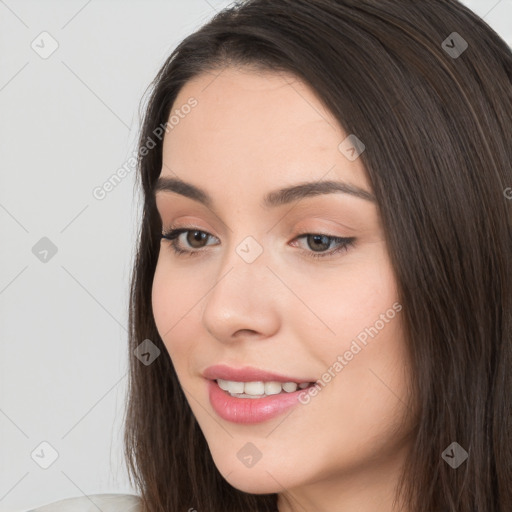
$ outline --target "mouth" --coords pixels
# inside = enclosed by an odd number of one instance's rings
[[[300,399],[314,384],[313,382],[299,383],[283,383],[276,381],[267,382],[259,381],[244,382],[226,381],[220,379],[207,380],[209,402],[212,408],[219,417],[230,422],[240,424],[254,424],[264,422],[280,415],[292,407],[301,403]],[[266,394],[267,390],[271,394]]]
[[[214,382],[227,394],[232,397],[241,398],[257,399],[276,395],[287,394],[306,389],[314,385],[314,382],[300,382],[260,381],[243,382],[231,381],[223,379],[215,379]]]

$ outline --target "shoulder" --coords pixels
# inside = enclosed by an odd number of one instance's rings
[[[103,512],[142,512],[141,498],[135,495],[123,494],[98,494],[86,496],[74,497],[61,500],[33,509],[26,512],[98,512],[98,508]]]

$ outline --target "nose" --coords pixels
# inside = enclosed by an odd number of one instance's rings
[[[280,301],[283,297],[282,285],[272,272],[267,266],[268,261],[264,252],[252,262],[243,258],[236,250],[232,249],[219,266],[218,271],[211,285],[211,290],[206,296],[203,304],[202,321],[205,328],[211,336],[224,343],[228,343],[249,337],[253,339],[266,338],[272,336],[279,328],[281,315],[280,310]]]

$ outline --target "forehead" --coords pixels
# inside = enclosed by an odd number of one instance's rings
[[[200,75],[184,85],[174,103],[170,114],[174,116],[171,130],[165,136],[163,147],[164,175],[174,173],[185,179],[215,182],[222,186],[229,186],[234,182],[242,182],[255,190],[268,188],[288,181],[342,178],[360,186],[368,185],[360,159],[351,162],[337,148],[347,135],[313,90],[293,74],[228,67]],[[194,108],[181,110],[184,105],[190,104],[191,100],[197,101]]]

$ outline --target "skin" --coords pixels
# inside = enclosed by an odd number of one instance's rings
[[[346,182],[372,192],[361,157],[351,162],[337,147],[348,136],[310,88],[291,74],[227,67],[220,73],[201,75],[183,86],[172,111],[196,97],[199,104],[164,136],[162,176],[178,177],[207,190],[214,200],[213,209],[173,192],[157,192],[157,205],[164,229],[191,225],[211,235],[206,241],[194,243],[193,233],[179,235],[180,248],[202,253],[190,256],[175,255],[168,240],[162,240],[152,291],[154,318],[192,410],[204,434],[218,470],[233,487],[248,493],[278,493],[279,511],[396,512],[392,505],[399,472],[410,445],[409,364],[399,312],[348,362],[306,405],[301,404],[273,419],[258,424],[240,425],[219,418],[209,403],[206,382],[201,374],[206,367],[219,363],[237,366],[249,365],[315,382],[349,349],[353,340],[398,301],[396,284],[376,203],[341,192],[319,195],[274,208],[263,208],[259,203],[268,191],[307,181],[333,180]],[[317,246],[302,233],[356,238],[356,243],[345,251],[316,259],[309,255],[330,252],[340,246],[334,241]],[[264,252],[249,265],[235,250],[248,235],[259,243]],[[236,454],[249,441],[263,454],[255,465],[246,468]]]

